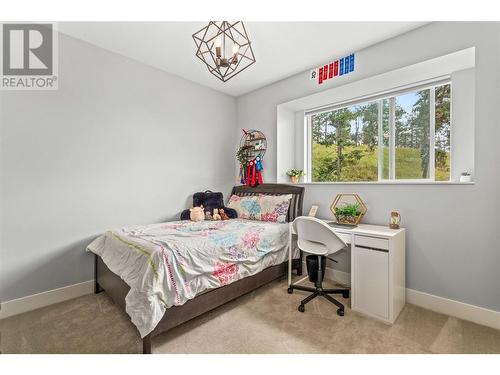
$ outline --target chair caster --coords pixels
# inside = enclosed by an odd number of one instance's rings
[[[301,304],[300,306],[299,304],[298,311],[303,312],[305,311],[305,306]]]
[[[342,293],[342,297],[346,299],[349,298],[349,291],[344,292]]]
[[[337,312],[338,315],[340,316],[344,316],[344,310],[342,309],[338,309]]]
[[[287,290],[288,294],[292,294],[293,292],[293,288],[289,287]]]

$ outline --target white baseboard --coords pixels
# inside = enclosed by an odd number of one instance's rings
[[[411,304],[430,310],[476,323],[500,330],[500,312],[453,300],[410,289],[406,289],[406,301]]]
[[[33,310],[50,305],[93,293],[94,289],[94,280],[90,280],[84,282],[56,289],[17,299],[4,302],[0,304],[0,319],[2,319],[25,312]]]
[[[345,272],[328,267],[326,267],[325,273],[325,277],[338,283],[346,286],[350,286],[351,284],[351,277],[350,273]]]
[[[410,289],[406,289],[406,302],[426,309],[472,322],[500,330],[500,312],[441,297],[414,290]],[[350,285],[350,273],[340,271],[327,267],[325,277],[341,284]]]

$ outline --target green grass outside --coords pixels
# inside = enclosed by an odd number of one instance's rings
[[[348,146],[344,148],[344,156],[355,149],[362,151],[362,158],[354,165],[343,166],[340,181],[378,181],[378,167],[377,163],[378,151],[377,146],[371,151],[367,145],[361,145],[359,146]],[[336,147],[317,144],[313,144],[312,155],[312,182],[336,181],[336,173],[327,171],[330,161],[336,159]],[[420,179],[422,175],[420,153],[419,149],[409,148],[396,148],[396,179]],[[449,181],[449,153],[446,159],[445,166],[436,165],[435,177],[436,181]],[[388,179],[388,148],[384,148],[383,153],[383,177]]]

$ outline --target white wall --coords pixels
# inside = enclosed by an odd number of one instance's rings
[[[221,190],[227,195],[234,181],[234,167],[236,107],[234,98],[61,34],[59,38],[59,90],[40,92],[0,92],[0,136],[1,204],[0,302],[92,279],[93,275],[93,258],[84,251],[88,243],[105,230],[117,227],[176,219],[182,209],[189,205],[192,193],[206,189]]]
[[[278,111],[277,130],[276,128],[277,136],[277,147],[281,150],[280,157],[277,161],[277,170],[281,171],[278,177],[278,181],[286,178],[286,171],[293,168],[295,163],[295,129],[289,126],[289,124],[294,122],[295,117],[293,112],[285,108],[279,108]]]
[[[279,150],[279,156],[276,160],[277,164],[277,171],[276,182],[281,183],[288,183],[290,179],[286,172],[291,169],[300,169],[305,170],[304,163],[304,138],[306,129],[304,126],[304,112],[295,112],[283,105],[277,107],[277,126],[276,149]]]
[[[420,62],[470,47],[476,47],[475,88],[474,92],[475,110],[475,185],[306,185],[304,208],[306,213],[312,203],[320,203],[318,217],[330,217],[329,205],[336,194],[344,192],[358,192],[368,204],[368,210],[365,222],[387,225],[390,211],[394,209],[401,211],[404,225],[407,229],[407,288],[500,311],[500,232],[497,218],[500,207],[500,196],[497,191],[500,181],[500,149],[497,144],[500,140],[498,109],[500,94],[500,23],[434,23],[357,52],[357,62],[356,71],[337,80],[330,80],[320,86],[308,80],[308,72],[301,73],[238,98],[237,102],[239,127],[255,127],[256,123],[268,138],[268,152],[264,160],[265,168],[264,179],[269,182],[276,180],[276,109],[278,104],[290,101],[316,92]]]
[[[474,69],[466,69],[452,73],[452,119],[451,142],[451,152],[450,169],[453,180],[459,180],[461,173],[467,171],[473,175],[474,169],[474,115],[475,111],[474,94],[475,93],[474,80],[475,73]],[[469,88],[465,90],[455,90],[455,87]],[[469,109],[464,111],[464,108]]]
[[[306,161],[305,156],[306,149],[307,133],[307,128],[304,121],[304,112],[302,111],[295,112],[294,121],[292,124],[295,130],[294,134],[295,152],[295,156],[294,160],[295,162],[293,168],[305,171],[307,168],[305,164]]]

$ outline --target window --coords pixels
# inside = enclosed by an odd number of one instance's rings
[[[325,110],[306,113],[310,143],[308,152],[310,163],[308,177],[310,182],[372,182],[388,180],[417,180],[450,181],[450,137],[451,123],[450,118],[451,84],[447,82],[441,82],[433,86],[389,94],[383,97],[360,102],[356,101]]]

